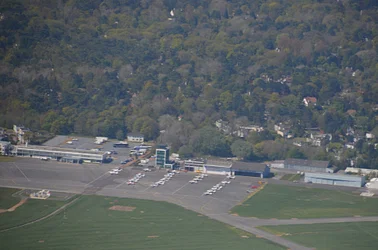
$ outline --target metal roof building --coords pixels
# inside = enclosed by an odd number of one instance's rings
[[[231,169],[234,175],[238,175],[251,176],[265,178],[269,177],[270,172],[270,168],[266,164],[253,162],[244,162],[238,161],[233,163]]]
[[[16,156],[32,157],[39,158],[45,158],[54,159],[59,161],[68,162],[79,163],[84,162],[99,163],[103,163],[106,158],[106,152],[95,151],[78,149],[64,148],[53,147],[43,146],[30,145],[26,146],[14,146],[14,147],[11,153]]]
[[[361,187],[365,185],[365,177],[363,176],[350,175],[346,175],[327,173],[305,173],[305,182],[310,183],[324,184],[342,186],[357,187]]]
[[[284,168],[303,172],[318,172],[333,173],[333,170],[330,165],[329,161],[318,161],[314,160],[296,159],[286,159],[284,163]]]
[[[232,162],[216,160],[207,160],[205,164],[204,165],[204,171],[205,173],[214,174],[224,175],[231,174],[231,170]]]

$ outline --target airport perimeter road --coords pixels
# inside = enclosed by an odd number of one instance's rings
[[[236,227],[251,233],[257,236],[257,237],[261,237],[286,247],[289,249],[294,250],[310,250],[314,248],[309,248],[293,242],[280,237],[269,233],[258,229],[244,220],[245,218],[238,217],[227,214],[223,214],[225,215],[207,215],[211,218],[222,222]]]

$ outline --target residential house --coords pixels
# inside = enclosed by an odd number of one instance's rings
[[[247,126],[239,126],[236,132],[237,136],[242,138],[247,137],[249,132],[253,131],[256,132],[260,132],[264,131],[264,128],[259,126],[254,125],[251,125]]]
[[[226,134],[231,134],[231,128],[229,124],[227,123],[229,122],[224,121],[221,119],[220,119],[215,122],[215,126],[222,132]]]
[[[329,143],[332,139],[332,134],[326,134],[322,131],[317,132],[315,131],[313,132],[311,132],[309,142],[312,144],[310,145],[321,147],[319,146],[324,146]]]
[[[375,137],[375,135],[371,133],[366,133],[365,137],[366,135],[366,139],[374,139]]]
[[[305,97],[303,100],[304,105],[307,107],[311,105],[314,105],[314,107],[317,103],[317,98],[315,97]]]
[[[287,125],[288,124],[278,123],[280,124],[275,124],[274,127],[275,132],[279,135],[285,138],[291,138],[293,137],[290,133],[291,126]]]

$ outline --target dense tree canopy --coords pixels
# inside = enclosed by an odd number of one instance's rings
[[[357,127],[367,132],[377,128],[378,72],[378,3],[374,0],[317,1],[309,0],[278,1],[274,0],[249,1],[245,0],[154,0],[148,1],[80,0],[3,0],[0,7],[0,126],[10,127],[14,124],[23,124],[35,130],[45,130],[58,134],[102,135],[121,139],[128,132],[143,132],[148,139],[167,142],[177,151],[182,151],[189,155],[193,153],[224,155],[234,154],[245,158],[244,143],[232,140],[210,128],[221,117],[233,126],[239,117],[245,117],[248,123],[271,128],[272,124],[291,120],[293,135],[301,137],[307,127],[320,127],[324,132],[343,135],[348,127]],[[276,158],[285,154],[267,154],[260,151],[268,144],[261,141],[275,139],[268,135],[250,136],[248,142],[261,157]],[[317,98],[317,106],[304,107],[302,100],[308,96]],[[367,157],[375,157],[367,146],[360,152]],[[301,154],[287,149],[291,156]],[[352,117],[348,110],[355,110]]]

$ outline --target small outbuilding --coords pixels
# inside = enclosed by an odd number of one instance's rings
[[[127,137],[128,142],[144,142],[144,135],[140,133],[129,133],[128,132]]]
[[[237,161],[232,164],[231,170],[234,175],[250,176],[255,177],[265,178],[269,177],[270,173],[270,169],[268,165],[262,163],[250,162],[243,162]]]

